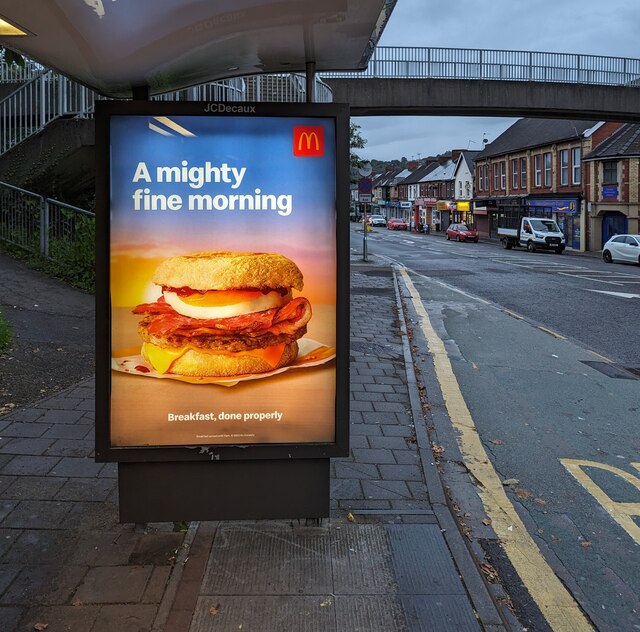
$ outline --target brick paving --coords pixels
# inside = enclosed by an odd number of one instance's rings
[[[49,632],[61,630],[77,631],[150,630],[163,594],[176,554],[184,538],[183,533],[173,533],[173,524],[155,524],[146,529],[136,529],[134,525],[122,525],[118,523],[116,470],[112,464],[96,464],[93,459],[94,431],[94,380],[86,380],[27,409],[20,409],[1,418],[0,471],[0,631],[33,630],[36,623],[48,624]]]
[[[478,629],[473,610],[439,526],[430,498],[414,426],[392,271],[388,266],[353,262],[351,273],[351,322],[350,457],[331,460],[331,520],[319,527],[292,527],[285,521],[258,523],[201,523],[173,591],[166,590],[185,535],[173,532],[173,524],[127,525],[118,524],[116,465],[93,462],[94,384],[90,379],[33,405],[0,417],[0,630],[33,630],[36,623],[46,623],[48,632],[63,630],[94,632],[121,630],[150,631],[160,612],[166,614],[166,625],[153,629],[169,631],[238,629],[234,617],[244,618],[248,630],[312,629],[331,630],[354,629],[355,622],[369,630],[394,631],[417,625],[445,631]],[[225,566],[248,570],[221,578],[218,573]],[[220,618],[211,616],[221,601]],[[282,579],[282,587],[272,584],[276,575]],[[310,622],[300,624],[302,612]],[[318,614],[309,619],[309,608]],[[226,544],[237,542],[232,551]]]
[[[332,461],[332,520],[342,520],[347,513],[367,512],[357,519],[368,522],[433,522],[433,514],[418,452],[411,410],[392,272],[388,266],[360,265],[354,260],[351,271],[350,428],[351,438],[351,455],[347,458]]]

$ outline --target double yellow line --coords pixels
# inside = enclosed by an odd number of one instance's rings
[[[584,632],[594,630],[577,603],[547,563],[506,494],[501,481],[494,469],[480,439],[479,434],[461,391],[444,344],[437,334],[425,309],[421,299],[406,270],[401,268],[400,272],[411,296],[411,300],[420,320],[420,325],[433,358],[436,374],[450,419],[458,433],[458,442],[466,466],[479,483],[478,491],[486,512],[507,556],[552,629],[557,632]]]

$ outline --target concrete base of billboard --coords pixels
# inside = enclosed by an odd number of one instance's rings
[[[329,458],[318,459],[176,462],[118,463],[120,521],[126,523],[247,519],[325,518],[329,516]]]

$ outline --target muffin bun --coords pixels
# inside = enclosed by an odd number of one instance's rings
[[[200,291],[245,289],[252,288],[263,291],[281,288],[294,288],[301,291],[303,287],[303,275],[294,262],[282,255],[273,253],[234,252],[214,251],[171,257],[162,262],[156,270],[152,278],[153,282],[164,287],[177,288],[189,288]]]
[[[272,365],[263,358],[252,355],[247,355],[240,353],[227,353],[201,352],[191,347],[183,354],[173,361],[167,373],[193,377],[229,377],[247,374],[256,374],[269,372],[290,364],[296,359],[298,352],[298,343],[294,341],[285,345],[282,355],[276,365]],[[144,345],[141,354],[150,364],[151,362],[147,356]]]

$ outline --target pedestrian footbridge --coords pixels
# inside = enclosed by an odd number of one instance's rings
[[[349,102],[353,116],[380,115],[537,116],[541,117],[633,121],[640,121],[640,59],[623,58],[565,53],[422,47],[377,47],[365,71],[323,73],[323,79],[332,89],[334,102]]]

